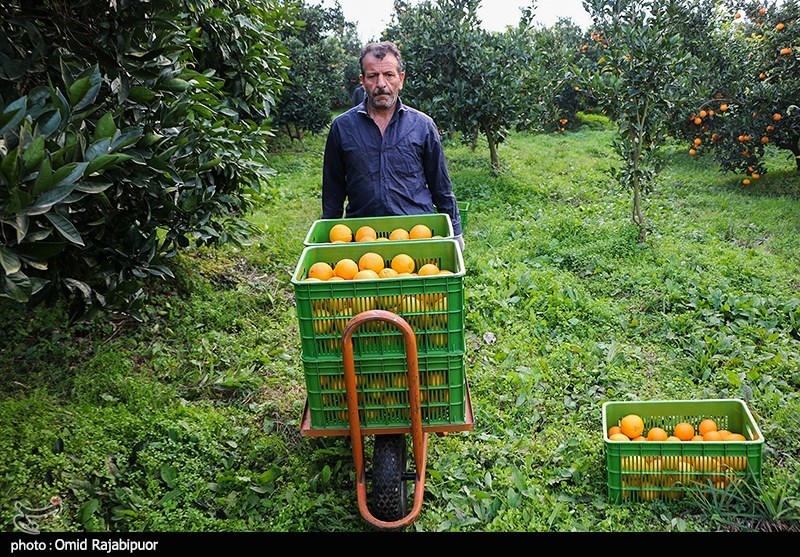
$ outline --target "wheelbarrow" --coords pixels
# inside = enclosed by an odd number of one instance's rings
[[[353,317],[344,328],[342,339],[342,353],[349,428],[327,429],[313,429],[307,401],[301,423],[301,434],[307,436],[346,436],[350,438],[356,473],[356,489],[359,512],[364,520],[377,530],[386,531],[402,530],[412,524],[420,513],[424,495],[428,438],[429,432],[441,436],[456,431],[467,431],[474,428],[474,420],[468,388],[465,389],[465,418],[463,423],[423,425],[421,406],[419,369],[416,336],[408,322],[396,313],[377,309],[362,312]],[[361,427],[359,415],[357,383],[352,335],[359,326],[376,321],[382,321],[395,326],[403,333],[406,351],[410,412],[410,425],[371,427]],[[374,435],[372,470],[367,472],[364,455],[364,437]],[[405,435],[411,434],[414,470],[407,471],[407,445]],[[407,483],[414,480],[413,503],[409,511],[407,502]],[[368,498],[367,480],[371,480],[371,502]]]

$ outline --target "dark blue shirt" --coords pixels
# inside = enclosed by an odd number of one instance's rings
[[[322,219],[342,218],[345,200],[347,204],[344,216],[348,218],[396,215],[443,213],[450,215],[455,235],[462,235],[461,221],[437,127],[432,119],[424,113],[402,104],[398,98],[396,109],[382,137],[377,125],[367,113],[366,102],[350,109],[333,120],[328,136],[324,155],[322,193]]]

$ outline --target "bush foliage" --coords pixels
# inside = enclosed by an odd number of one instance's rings
[[[0,295],[22,302],[35,302],[61,295],[71,298],[73,319],[102,307],[137,316],[151,277],[172,277],[169,261],[178,250],[189,246],[243,240],[249,227],[242,218],[269,172],[263,154],[270,131],[269,115],[286,77],[288,60],[278,34],[293,22],[293,9],[273,0],[164,2],[80,0],[49,0],[38,2],[6,2],[0,8],[0,230]]]

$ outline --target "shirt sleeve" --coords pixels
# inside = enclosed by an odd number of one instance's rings
[[[346,177],[339,135],[339,129],[337,123],[333,122],[326,141],[323,162],[322,189],[322,219],[342,218],[344,203],[346,195]]]
[[[431,193],[432,200],[438,212],[447,214],[451,217],[454,235],[462,235],[461,221],[456,198],[453,192],[442,144],[435,124],[431,120],[425,143],[426,147],[423,156],[424,171],[427,183]]]

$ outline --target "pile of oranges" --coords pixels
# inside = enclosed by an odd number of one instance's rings
[[[730,442],[748,440],[740,433],[736,433],[725,430],[719,430],[716,422],[710,418],[704,418],[698,423],[697,427],[686,421],[678,423],[669,431],[655,425],[645,432],[645,425],[643,419],[638,414],[628,414],[620,420],[619,425],[611,426],[607,432],[609,440],[627,442],[632,441],[693,442],[708,442],[723,441]]]
[[[707,455],[704,448],[700,454],[695,450],[688,454],[666,449],[662,451],[620,456],[619,471],[622,497],[647,501],[655,499],[680,499],[690,490],[712,487],[716,489],[723,489],[731,483],[740,481],[745,475],[748,465],[748,457],[737,452],[726,453],[717,456]],[[654,425],[647,428],[642,417],[632,412],[619,420],[619,424],[608,427],[608,440],[626,442],[734,442],[747,440],[742,434],[720,429],[716,421],[708,417],[699,418],[693,423],[682,421],[669,428]]]
[[[442,238],[438,235],[434,235],[430,227],[424,224],[418,224],[414,226],[409,230],[402,228],[397,228],[391,231],[388,236],[381,236],[373,227],[366,225],[359,227],[354,234],[349,226],[342,223],[338,223],[332,227],[329,233],[329,241],[333,243],[367,242],[374,241],[414,240],[421,239]]]

